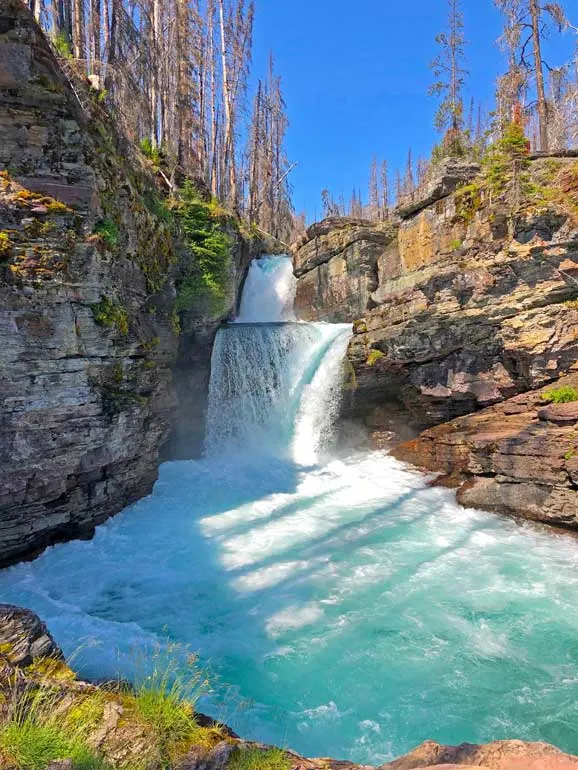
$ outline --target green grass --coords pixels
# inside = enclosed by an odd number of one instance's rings
[[[291,761],[283,751],[278,748],[274,748],[266,750],[261,750],[257,748],[248,748],[234,750],[228,765],[228,770],[288,770],[291,766]]]
[[[216,735],[221,739],[218,729],[201,727],[197,722],[195,716],[195,705],[201,695],[208,687],[208,682],[196,668],[192,667],[190,676],[185,677],[177,673],[175,664],[158,667],[150,674],[137,680],[134,689],[125,693],[123,699],[123,705],[126,711],[143,724],[154,734],[155,744],[159,747],[163,762],[167,766],[186,753],[189,748],[196,744],[207,748],[213,744]]]
[[[18,770],[43,770],[50,762],[61,759],[71,759],[75,770],[108,770],[108,765],[90,746],[87,739],[87,725],[84,711],[77,720],[69,714],[64,718],[58,715],[56,697],[48,691],[40,690],[26,697],[17,705],[9,719],[0,728],[0,751]]]
[[[542,401],[546,403],[559,404],[569,403],[578,401],[578,390],[571,386],[564,386],[557,389],[547,392],[542,395]]]

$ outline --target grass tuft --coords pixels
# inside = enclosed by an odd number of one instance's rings
[[[39,690],[34,693],[30,693],[18,703],[10,717],[0,728],[0,756],[4,756],[10,764],[19,770],[42,770],[55,760],[71,759],[74,770],[110,770],[102,757],[91,748],[87,739],[87,726],[81,721],[58,715],[58,698],[47,690]]]
[[[228,765],[228,770],[289,770],[291,766],[290,760],[284,751],[278,748],[274,748],[266,750],[262,750],[258,748],[253,747],[244,749],[238,749],[234,751]]]

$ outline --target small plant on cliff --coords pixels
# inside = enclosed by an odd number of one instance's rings
[[[169,765],[194,745],[208,748],[222,738],[219,727],[200,727],[195,716],[195,705],[199,698],[208,688],[208,681],[196,667],[196,658],[190,659],[190,675],[186,676],[179,672],[177,664],[161,663],[148,675],[141,678],[134,688],[124,694],[123,706],[127,714],[131,714],[151,731],[160,750],[164,764]]]
[[[266,750],[250,747],[252,748],[238,749],[234,751],[228,765],[228,770],[290,770],[291,762],[285,752],[278,748],[274,748]]]
[[[139,147],[141,151],[155,166],[159,166],[161,164],[162,156],[161,150],[157,147],[153,147],[151,139],[147,137],[142,139],[139,143]]]
[[[57,32],[52,38],[52,42],[59,56],[66,59],[72,59],[73,55],[68,37],[62,32]]]
[[[186,273],[178,288],[176,307],[179,312],[189,309],[197,302],[206,302],[211,313],[217,314],[222,311],[228,285],[232,243],[230,237],[222,230],[225,221],[222,213],[211,204],[202,201],[191,184],[187,182],[182,190],[180,202],[174,211],[177,224],[183,238],[194,259],[190,261],[186,268]]]
[[[564,386],[557,389],[547,392],[542,395],[542,401],[546,403],[561,404],[578,401],[578,390],[571,386]]]
[[[476,213],[481,207],[482,203],[482,187],[479,182],[473,182],[458,188],[455,194],[456,215],[465,223],[469,223],[473,220]],[[458,241],[458,246],[453,249],[462,247],[461,241]]]
[[[370,367],[374,366],[377,362],[385,357],[385,355],[382,351],[375,349],[371,349],[368,355],[366,363]]]
[[[97,222],[93,230],[93,233],[98,236],[102,241],[104,243],[111,248],[115,248],[118,244],[119,238],[119,231],[115,222],[110,219],[103,219]]]
[[[56,760],[71,759],[73,770],[107,770],[107,766],[103,759],[89,745],[85,720],[75,720],[69,713],[64,719],[58,711],[60,700],[58,692],[46,688],[33,691],[26,691],[23,696],[12,708],[9,718],[0,726],[0,758],[5,757],[9,766],[22,770],[42,770]]]
[[[12,254],[12,243],[7,233],[0,231],[0,262],[8,260]]]
[[[101,326],[110,327],[116,327],[121,334],[126,335],[129,329],[129,319],[127,311],[121,306],[106,297],[102,297],[100,302],[92,304],[91,308],[95,322]]]

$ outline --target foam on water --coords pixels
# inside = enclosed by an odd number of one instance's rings
[[[255,260],[251,263],[243,291],[240,309],[237,322],[242,323],[264,323],[274,321],[295,321],[295,316],[293,308],[297,281],[293,274],[293,268],[291,259],[285,256],[270,256]]]
[[[99,528],[93,541],[54,546],[35,561],[0,572],[0,600],[34,608],[46,621],[68,654],[94,639],[94,647],[81,649],[75,662],[88,677],[132,676],[144,649],[178,644],[199,654],[202,665],[211,672],[215,690],[201,706],[247,737],[288,746],[317,757],[331,755],[376,765],[402,753],[427,738],[452,743],[514,737],[549,741],[578,752],[578,541],[492,515],[458,508],[450,491],[429,487],[425,478],[379,452],[332,459],[326,453],[348,329],[319,325],[291,324],[250,329],[241,325],[220,331],[213,362],[207,454],[202,460],[163,464],[153,494]],[[280,305],[266,313],[268,322],[278,317]]]

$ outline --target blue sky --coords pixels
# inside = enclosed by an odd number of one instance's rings
[[[432,78],[428,65],[436,54],[435,35],[446,26],[447,0],[318,0],[257,0],[254,64],[256,70],[264,70],[268,49],[273,50],[281,76],[291,124],[288,139],[289,156],[300,163],[291,176],[296,211],[306,210],[310,221],[321,214],[320,190],[327,186],[337,197],[341,191],[348,200],[354,186],[362,186],[364,195],[372,155],[388,159],[392,170],[397,166],[404,167],[409,145],[416,155],[427,155],[436,137],[432,124],[437,102],[426,94]],[[470,73],[468,90],[491,109],[494,82],[502,66],[502,57],[495,43],[500,31],[500,17],[491,0],[463,0]],[[561,43],[556,40],[553,58],[560,58]],[[568,52],[571,42],[568,34],[562,47]]]

